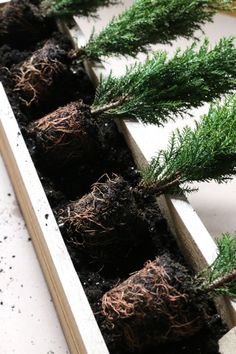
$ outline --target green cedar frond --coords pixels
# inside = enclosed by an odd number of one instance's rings
[[[102,6],[106,6],[119,2],[115,0],[43,0],[41,3],[41,10],[49,16],[56,17],[62,17],[76,15],[80,15],[87,16],[95,13],[98,7]]]
[[[208,113],[202,117],[200,122],[196,124],[194,129],[187,127],[181,132],[177,130],[170,138],[169,145],[165,150],[161,150],[156,157],[152,159],[149,167],[143,171],[143,179],[142,184],[145,188],[153,190],[160,194],[163,193],[171,193],[175,192],[179,185],[183,185],[183,190],[185,190],[184,184],[188,182],[216,180],[219,183],[225,182],[236,174],[236,95],[229,96],[223,105],[218,102],[215,106],[212,105]]]
[[[210,51],[207,39],[198,51],[195,44],[183,52],[178,50],[172,59],[168,59],[166,52],[158,52],[154,54],[152,58],[148,58],[144,63],[137,63],[127,69],[126,74],[120,78],[116,78],[111,75],[105,80],[101,80],[93,105],[93,109],[98,109],[103,106],[107,115],[112,114],[130,116],[140,119],[143,123],[152,123],[161,125],[170,119],[174,119],[178,115],[184,115],[190,108],[200,106],[205,102],[211,101],[214,98],[235,88],[236,86],[236,49],[233,43],[233,37],[223,39]],[[109,106],[112,102],[116,104],[113,108]]]
[[[202,288],[207,290],[209,292],[214,296],[221,295],[228,295],[236,298],[236,280],[231,281],[227,282],[227,278],[234,274],[236,270],[236,235],[230,235],[229,233],[225,233],[218,241],[218,255],[216,259],[210,267],[203,272],[200,276],[204,280]]]
[[[211,21],[214,13],[219,10],[231,7],[232,0],[170,0],[136,0],[135,3],[120,15],[114,18],[111,22],[100,34],[92,36],[89,42],[84,49],[88,58],[97,59],[102,56],[117,55],[126,55],[135,56],[140,52],[146,52],[149,44],[161,43],[165,44],[181,36],[187,38],[192,37],[195,31],[199,29],[206,22]]]

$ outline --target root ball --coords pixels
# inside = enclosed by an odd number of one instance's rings
[[[184,267],[179,264],[173,262],[168,255],[164,255],[152,261],[148,261],[145,265],[144,268],[132,275],[121,284],[104,294],[102,298],[102,313],[106,319],[110,328],[121,331],[128,346],[132,349],[141,349],[145,346],[158,344],[162,342],[175,341],[192,335],[200,329],[203,324],[202,314],[198,306],[199,302],[197,296],[198,289],[195,287],[191,278]]]
[[[146,231],[143,221],[141,221],[137,207],[133,196],[132,191],[127,182],[124,181],[122,177],[116,176],[112,178],[105,176],[106,181],[99,181],[93,185],[91,192],[83,197],[79,200],[68,204],[59,212],[59,224],[64,224],[67,229],[67,241],[80,250],[85,252],[92,258],[101,262],[116,263],[120,263],[123,259],[128,257],[130,250],[134,248],[143,241]]]
[[[47,100],[49,94],[56,82],[68,70],[67,63],[67,55],[65,51],[61,49],[53,40],[48,40],[43,47],[33,53],[33,55],[16,69],[13,73],[13,79],[15,82],[15,90],[19,92],[20,100],[28,107],[40,104]]]
[[[28,128],[28,133],[35,138],[38,151],[51,166],[52,164],[54,169],[60,169],[74,164],[82,161],[88,163],[96,157],[96,152],[98,148],[96,140],[96,127],[91,123],[89,106],[85,105],[82,101],[78,101],[59,108],[55,111],[36,121],[31,123]]]

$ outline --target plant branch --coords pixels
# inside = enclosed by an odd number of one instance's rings
[[[149,45],[158,43],[167,44],[179,37],[189,38],[193,36],[195,31],[200,29],[203,24],[211,20],[215,12],[221,9],[231,9],[233,2],[232,0],[170,0],[136,0],[128,9],[118,16],[113,19],[107,27],[97,35],[92,35],[86,47],[87,56],[94,59],[100,58],[101,56],[118,55],[124,55],[135,56],[140,52],[147,52]]]
[[[161,180],[161,182],[160,183],[156,183],[154,182],[153,184],[145,185],[144,181],[141,181],[139,185],[139,187],[144,188],[149,191],[150,194],[154,192],[156,196],[162,195],[160,194],[165,194],[166,190],[168,193],[170,190],[178,188],[181,181],[181,178],[178,174],[176,178],[174,174],[173,176],[170,176],[166,179]]]
[[[93,116],[97,116],[101,115],[106,112],[109,111],[111,111],[116,108],[120,106],[126,99],[126,97],[124,96],[120,98],[115,100],[115,101],[108,104],[103,105],[103,106],[92,109],[91,108],[91,113]]]
[[[224,286],[224,285],[233,281],[236,280],[236,269],[233,269],[230,273],[222,276],[215,280],[210,284],[205,287],[204,290],[207,293],[209,293],[215,290]]]
[[[177,186],[177,182],[182,185],[182,191],[188,192],[192,190],[185,183],[214,180],[220,183],[227,181],[236,174],[236,155],[235,151],[236,141],[236,95],[232,95],[227,98],[224,105],[219,103],[212,105],[208,113],[202,117],[200,121],[195,124],[195,128],[192,129],[188,127],[184,128],[182,132],[178,130],[172,134],[168,146],[165,150],[161,150],[156,157],[154,157],[148,167],[142,172],[143,176],[142,184],[148,189],[152,189],[156,187],[156,189],[166,193],[173,193],[173,187]]]
[[[92,107],[93,110],[100,109],[100,107],[107,106],[117,101],[117,97],[128,97],[132,98],[121,101],[115,108],[111,105],[113,114],[136,118],[140,120],[144,123],[150,123],[162,125],[169,120],[186,114],[190,108],[201,106],[205,102],[209,102],[225,93],[230,91],[236,88],[236,50],[233,37],[223,38],[213,49],[209,49],[209,47],[207,39],[197,51],[195,43],[183,52],[177,50],[173,58],[169,59],[167,52],[157,52],[143,63],[137,63],[127,69],[126,74],[120,77],[114,77],[110,74],[108,78],[100,81],[96,91],[96,95]],[[109,114],[109,110],[105,111]]]

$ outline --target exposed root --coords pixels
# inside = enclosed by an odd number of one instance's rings
[[[90,108],[81,101],[73,102],[63,107],[58,108],[57,110],[30,124],[27,131],[36,138],[37,148],[56,168],[77,162],[89,161],[96,156],[96,130],[89,121],[90,121]]]
[[[80,200],[67,204],[64,209],[59,212],[59,224],[65,224],[68,236],[67,241],[90,255],[90,257],[104,261],[112,262],[127,256],[131,248],[136,246],[145,232],[144,227],[139,217],[138,212],[132,192],[129,186],[121,177],[115,176],[112,179],[105,175],[106,182],[99,181],[93,185],[91,192],[80,199]]]
[[[43,99],[47,97],[49,91],[53,85],[56,78],[61,74],[67,70],[67,66],[64,64],[65,60],[65,53],[52,40],[48,40],[42,48],[38,50],[27,60],[19,67],[13,75],[16,85],[15,90],[20,92],[20,97],[22,101],[26,106],[30,106],[33,104],[39,104]]]
[[[174,264],[172,260],[166,256],[158,257],[154,262],[149,261],[145,264],[144,268],[132,275],[125,281],[105,294],[102,299],[102,313],[106,318],[111,328],[117,328],[121,331],[128,345],[131,349],[140,349],[144,346],[152,344],[153,345],[163,342],[180,340],[181,338],[193,335],[203,324],[200,311],[196,311],[194,300],[195,293],[191,279],[185,268],[178,264]],[[183,289],[183,283],[186,288],[189,287],[188,292]],[[190,296],[192,289],[192,298]]]

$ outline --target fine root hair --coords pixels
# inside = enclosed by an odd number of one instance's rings
[[[19,92],[21,101],[28,107],[39,104],[44,98],[46,98],[51,87],[52,87],[57,76],[67,70],[67,66],[63,63],[62,56],[62,52],[59,47],[59,46],[49,39],[42,48],[38,50],[27,60],[14,72],[13,76],[15,83],[15,90]]]
[[[181,285],[183,281],[190,283],[190,278],[182,266],[178,265],[178,269],[173,268],[172,260],[167,256],[157,257],[154,261],[149,261],[145,264],[144,268],[130,276],[129,278],[116,287],[105,293],[102,299],[102,314],[106,319],[110,327],[122,331],[126,342],[131,349],[141,349],[144,345],[156,344],[169,341],[175,341],[193,334],[201,327],[199,312],[190,310],[189,301],[190,299],[189,294],[181,289]],[[171,267],[167,266],[167,262],[170,262]],[[179,269],[183,269],[182,273]]]

